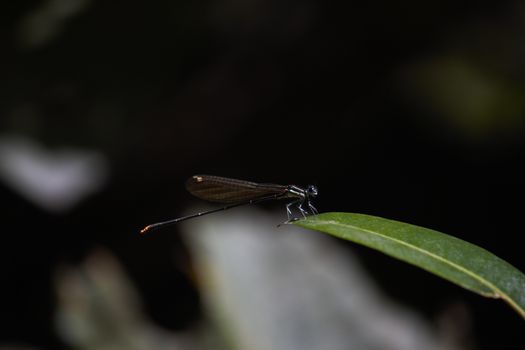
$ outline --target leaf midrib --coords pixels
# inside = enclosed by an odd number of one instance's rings
[[[506,294],[490,282],[478,275],[444,258],[429,251],[395,238],[377,232],[372,230],[359,227],[349,224],[342,223],[331,220],[325,221],[333,225],[361,231],[384,238],[385,239],[390,240],[396,243],[413,249],[454,268],[462,272],[486,286],[494,292],[492,293],[488,293],[478,292],[481,294],[488,297],[499,298],[503,298],[512,304],[514,304],[510,298],[506,298]],[[513,306],[517,308],[517,305]]]

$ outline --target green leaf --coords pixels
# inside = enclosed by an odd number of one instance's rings
[[[465,241],[437,231],[397,221],[367,215],[350,213],[324,213],[294,222],[298,226],[324,232],[340,238],[358,243],[419,267],[457,284],[467,289],[487,297],[502,298],[525,319],[525,275],[513,266],[484,249]]]

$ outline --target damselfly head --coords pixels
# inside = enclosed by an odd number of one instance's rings
[[[306,191],[308,197],[316,197],[318,193],[318,191],[317,187],[313,185],[309,185]]]

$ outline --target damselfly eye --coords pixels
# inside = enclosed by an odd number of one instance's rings
[[[310,185],[307,190],[308,196],[315,197],[318,193],[317,187],[312,185]]]

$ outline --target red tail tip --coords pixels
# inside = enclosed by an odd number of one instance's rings
[[[149,225],[145,227],[140,231],[141,234],[145,234],[146,232],[150,230],[151,226],[152,225]]]

